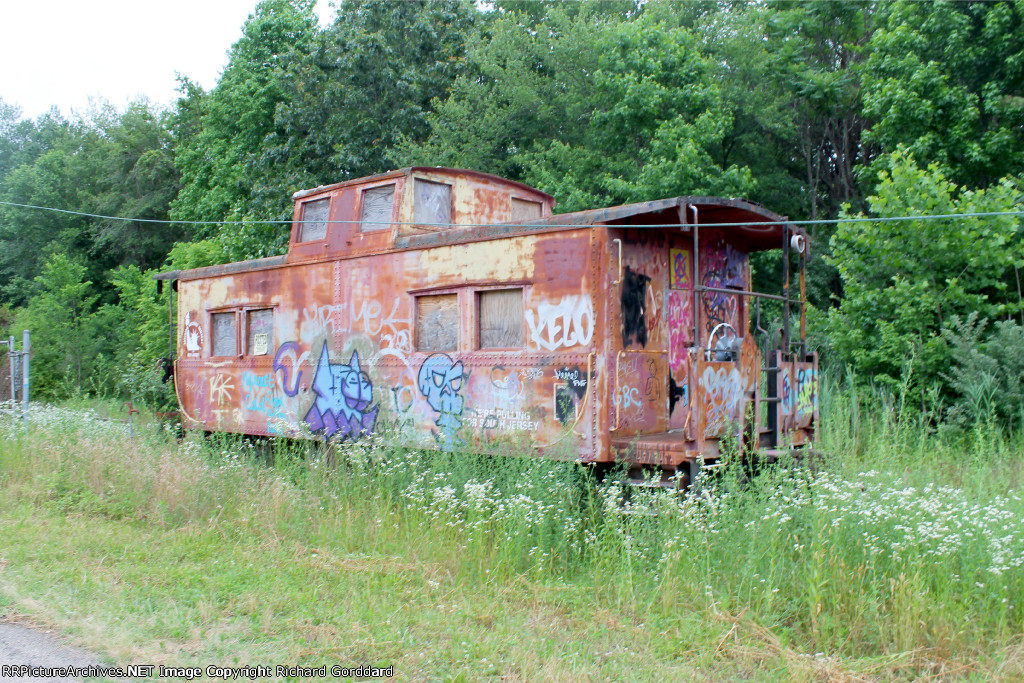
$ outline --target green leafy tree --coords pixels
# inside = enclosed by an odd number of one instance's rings
[[[33,123],[23,122],[5,127],[7,152],[0,188],[0,199],[11,203],[57,207],[77,210],[79,188],[70,178],[69,169],[76,153],[81,146],[84,133],[80,124],[73,123],[57,115],[47,114]],[[16,305],[24,304],[33,292],[33,279],[39,275],[46,256],[56,251],[76,253],[86,246],[87,221],[79,217],[30,210],[12,206],[0,206],[0,297]]]
[[[277,206],[296,189],[384,172],[397,166],[391,149],[401,137],[417,144],[429,134],[427,119],[433,99],[446,97],[455,78],[465,71],[465,42],[479,23],[479,13],[469,0],[388,2],[383,0],[349,0],[340,5],[333,25],[318,35],[310,54],[292,63],[285,78],[286,100],[277,108],[276,129],[268,138],[264,153],[255,163],[255,172],[262,178],[255,200],[262,206]]]
[[[951,366],[951,351],[941,332],[953,319],[965,319],[973,313],[989,320],[1009,319],[1024,310],[1016,278],[1024,262],[1024,237],[1018,216],[980,216],[952,219],[854,223],[841,224],[832,240],[832,262],[842,276],[845,296],[830,316],[830,335],[835,352],[864,378],[896,386],[909,370],[913,386],[923,388],[938,384],[948,387],[941,374]],[[880,218],[925,215],[1019,211],[1020,185],[1009,180],[982,190],[969,190],[950,181],[936,163],[921,169],[910,154],[900,150],[888,156],[874,195],[868,198],[871,215]]]
[[[105,331],[111,341],[109,362],[104,363],[113,384],[119,393],[135,401],[159,410],[165,410],[174,404],[173,384],[164,381],[163,360],[174,357],[174,327],[169,295],[165,290],[162,296],[158,292],[152,271],[143,271],[135,266],[126,266],[112,272],[111,281],[118,294],[118,304],[104,306],[97,313],[97,328]]]
[[[972,312],[965,321],[954,315],[942,332],[943,339],[950,345],[953,364],[950,371],[941,374],[957,395],[948,416],[950,422],[964,427],[980,423],[997,422],[1018,431],[1024,423],[1024,321],[1020,324],[1012,320],[1001,320],[992,325]]]
[[[96,334],[94,312],[98,296],[92,293],[92,282],[86,279],[87,269],[63,254],[55,254],[47,260],[35,282],[39,290],[16,315],[12,330],[28,329],[32,336],[33,355],[32,360],[33,393],[41,398],[63,397],[83,388],[83,381],[89,377],[94,360],[103,343]]]
[[[401,147],[405,162],[471,167],[527,182],[555,195],[565,211],[687,193],[747,194],[753,183],[747,170],[736,166],[717,166],[710,151],[730,129],[733,120],[710,76],[712,65],[699,51],[697,41],[689,30],[660,22],[643,12],[634,20],[607,14],[548,7],[542,24],[533,25],[530,16],[513,12],[496,17],[468,49],[472,72],[457,79],[451,95],[430,118],[431,136],[423,146],[410,142]]]
[[[4,201],[89,214],[166,220],[168,204],[179,188],[172,161],[169,134],[160,116],[142,102],[132,104],[123,114],[101,104],[85,117],[70,121],[49,114],[30,125],[18,124],[16,133],[8,139],[11,163],[17,164],[0,178],[0,196]],[[99,294],[112,301],[113,293],[106,281],[106,272],[121,265],[155,267],[182,233],[172,226],[125,220],[98,218],[4,205],[0,209],[0,275],[3,299],[22,305],[32,293],[32,280],[38,275],[47,256],[63,252],[86,266]]]
[[[187,80],[182,81],[182,94],[174,127],[175,164],[181,175],[182,188],[172,203],[171,216],[180,221],[217,221],[251,219],[274,219],[284,217],[290,204],[287,194],[275,198],[273,205],[252,205],[254,188],[262,180],[251,172],[265,151],[265,138],[276,131],[275,111],[287,99],[282,80],[289,63],[308,51],[317,30],[312,0],[262,0],[243,26],[243,36],[232,46],[228,65],[214,89],[208,94]],[[257,235],[246,229],[211,226],[196,228],[194,235],[200,238],[221,235],[230,242],[232,258],[248,258],[265,255],[280,247],[282,232],[287,242],[287,228],[256,225]]]
[[[185,235],[180,227],[161,223],[147,223],[145,219],[165,221],[169,218],[169,205],[180,189],[178,174],[174,164],[168,121],[142,102],[132,103],[123,113],[111,115],[101,130],[103,141],[101,156],[97,160],[99,177],[89,202],[97,214],[138,220],[119,220],[97,219],[91,223],[92,256],[104,255],[103,264],[109,268],[133,265],[144,269],[155,267],[161,263],[174,242]]]
[[[799,219],[836,218],[845,203],[862,211],[864,198],[858,169],[873,158],[875,149],[862,140],[865,125],[861,95],[861,71],[865,55],[864,47],[877,23],[877,2],[795,2],[688,3],[681,12],[677,3],[651,2],[644,11],[670,22],[674,18],[691,27],[714,64],[713,77],[733,118],[733,124],[710,153],[722,169],[732,164],[749,168],[756,183],[748,197],[782,214]],[[808,293],[811,301],[824,308],[841,289],[837,272],[824,261],[832,231],[828,224],[810,226],[813,247],[809,262]],[[754,257],[759,288],[769,291],[781,288],[780,254],[767,251]]]
[[[1020,175],[1024,168],[1024,5],[1018,2],[905,2],[884,5],[886,21],[869,42],[864,81],[864,114],[874,122],[866,138],[889,153],[904,144],[918,159],[940,163],[954,182],[971,187],[984,187],[1007,175]]]

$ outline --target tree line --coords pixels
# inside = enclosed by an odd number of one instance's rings
[[[413,2],[343,0],[329,26],[319,27],[311,0],[262,0],[243,26],[218,83],[209,91],[182,77],[177,105],[165,111],[140,101],[119,112],[106,104],[70,117],[54,111],[30,121],[0,99],[0,306],[0,325],[34,330],[42,397],[91,390],[159,400],[151,364],[169,353],[166,304],[157,298],[150,270],[185,268],[284,253],[289,226],[255,221],[290,219],[293,191],[415,164],[473,168],[524,182],[556,196],[560,212],[680,195],[708,194],[749,198],[796,220],[1019,211],[1024,142],[1024,6],[1013,2],[796,2],[587,0],[575,3],[504,0],[482,7],[468,0]],[[814,339],[830,361],[863,381],[887,383],[958,420],[985,414],[1018,425],[1024,415],[1024,346],[1020,271],[1024,266],[1020,217],[815,224],[809,281]],[[779,270],[777,253],[754,263],[766,283]],[[89,215],[49,213],[12,204],[54,207]],[[113,220],[102,216],[160,220],[164,223]]]

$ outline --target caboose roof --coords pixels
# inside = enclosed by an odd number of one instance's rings
[[[693,224],[693,216],[688,207],[696,207],[699,227],[719,225],[743,239],[751,251],[780,248],[784,228],[789,222],[787,217],[775,213],[756,203],[744,200],[706,196],[685,196],[556,215],[532,222],[531,225],[609,225],[658,228],[662,229],[668,225],[680,225],[684,229]],[[803,234],[804,230],[789,223],[789,234]]]

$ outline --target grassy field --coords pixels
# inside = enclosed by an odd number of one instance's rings
[[[398,680],[1024,680],[1024,520],[1022,443],[987,427],[965,434],[935,434],[877,397],[831,391],[822,396],[825,427],[819,445],[829,455],[813,467],[780,465],[748,481],[732,470],[692,497],[594,482],[587,469],[570,463],[401,450],[372,437],[323,458],[303,443],[279,443],[268,456],[237,440],[176,441],[150,427],[129,438],[125,426],[64,409],[40,407],[27,434],[15,423],[0,421],[0,612],[18,613],[65,632],[118,663],[212,664],[393,665]]]

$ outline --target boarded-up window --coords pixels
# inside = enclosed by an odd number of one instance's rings
[[[451,185],[419,179],[415,179],[415,187],[414,222],[422,224],[446,225],[451,223],[452,190]]]
[[[373,231],[387,229],[391,223],[394,200],[395,187],[393,183],[385,186],[376,187],[365,190],[362,194],[361,225],[361,231]]]
[[[299,241],[302,242],[324,240],[327,234],[328,218],[330,202],[329,198],[312,201],[303,204]]]
[[[212,356],[235,356],[237,352],[236,335],[236,315],[233,311],[228,313],[216,313],[212,315]]]
[[[416,344],[417,350],[430,352],[447,351],[454,351],[458,349],[459,327],[457,294],[442,294],[416,297],[417,307]]]
[[[516,289],[485,291],[479,292],[479,332],[480,348],[523,348],[523,289]]]
[[[273,309],[260,309],[248,311],[248,326],[247,355],[267,355],[273,340]]]
[[[511,223],[520,223],[541,218],[541,205],[539,202],[515,198],[512,198],[512,214]]]

